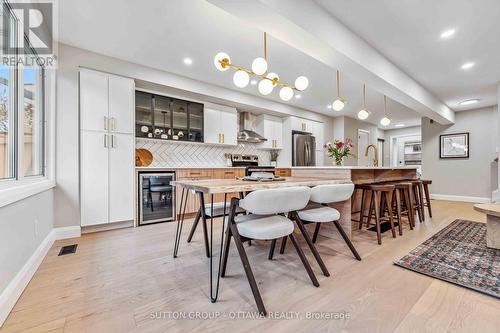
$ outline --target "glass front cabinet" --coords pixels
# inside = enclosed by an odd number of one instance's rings
[[[199,103],[158,95],[140,91],[136,91],[136,137],[180,141],[203,142],[203,117],[204,105]]]

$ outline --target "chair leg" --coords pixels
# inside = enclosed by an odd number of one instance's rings
[[[271,260],[273,259],[274,252],[276,244],[276,239],[273,239],[271,242],[270,251],[269,249],[268,259]]]
[[[425,221],[424,201],[423,194],[424,196],[423,186],[421,183],[418,187],[419,200],[420,204],[419,204],[422,216],[422,221]]]
[[[366,195],[365,189],[362,189],[361,196],[360,210],[359,223],[359,230],[362,230],[363,218],[364,218],[365,202],[365,193]]]
[[[258,309],[261,314],[265,315],[267,314],[260,293],[254,276],[240,237],[236,230],[236,226],[231,222],[229,226],[233,235],[234,241],[240,257],[242,263],[251,289]]]
[[[400,189],[396,189],[395,191],[396,207],[396,212],[397,216],[398,224],[399,235],[403,236],[402,228],[401,209],[401,194]]]
[[[286,236],[282,238],[280,249],[280,254],[284,254],[285,249],[287,240],[287,237]]]
[[[289,237],[297,252],[309,276],[312,282],[315,287],[319,287],[319,283],[308,261],[298,243],[293,233],[288,236]]]
[[[320,229],[321,223],[316,223],[314,232],[312,240],[313,243],[316,243],[318,234]]]
[[[396,238],[396,233],[395,228],[393,215],[392,210],[392,190],[389,194],[385,192],[381,195],[385,198],[385,202],[387,202],[387,206],[389,218],[390,226],[391,224],[391,229],[392,237],[395,238]]]
[[[378,197],[375,191],[372,191],[371,195],[369,208],[367,221],[366,226],[368,228],[369,228],[372,216],[372,212],[374,204],[374,198]],[[378,209],[377,210],[378,212]]]
[[[196,229],[200,220],[201,216],[201,209],[199,209],[197,213],[190,231],[189,235],[187,239],[187,242],[190,243],[194,235]]]
[[[354,256],[357,260],[361,261],[361,258],[354,246],[342,227],[338,221],[334,221],[333,224],[334,224],[344,240],[350,249]]]
[[[410,228],[410,230],[413,230],[414,226],[415,226],[414,217],[411,207],[413,206],[411,204],[409,191],[410,190],[406,189],[402,191],[404,196],[405,207],[407,211]]]
[[[325,265],[319,253],[313,243],[313,242],[309,236],[309,235],[298,215],[299,214],[295,214],[294,213],[295,217],[294,219],[301,232],[316,260],[322,271],[324,276],[330,276],[330,274]],[[321,223],[316,223],[317,226]]]
[[[428,209],[429,217],[432,218],[431,199],[430,201],[429,189],[427,184],[424,184],[424,189],[426,200],[427,207]]]
[[[378,201],[378,197],[375,192],[373,190],[372,199],[375,212],[375,220],[376,224],[377,240],[379,245],[381,245],[381,236],[380,217],[379,206]]]
[[[226,240],[224,246],[222,262],[221,273],[220,277],[225,277],[228,258],[231,240],[232,234],[231,229],[228,227],[226,231]]]

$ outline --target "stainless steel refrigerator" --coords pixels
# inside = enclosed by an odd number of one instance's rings
[[[315,137],[310,134],[300,133],[292,133],[292,166],[315,166],[316,162],[315,149]]]

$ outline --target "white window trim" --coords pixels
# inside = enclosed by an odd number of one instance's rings
[[[0,208],[26,198],[51,189],[56,186],[55,177],[55,126],[56,76],[55,69],[46,69],[45,82],[45,172],[45,176],[40,176],[24,177],[21,179],[8,179],[0,181]]]

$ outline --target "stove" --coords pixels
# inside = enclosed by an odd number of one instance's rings
[[[232,154],[231,157],[231,163],[232,167],[242,167],[257,166],[259,165],[258,156],[256,155],[248,155],[236,154]]]

